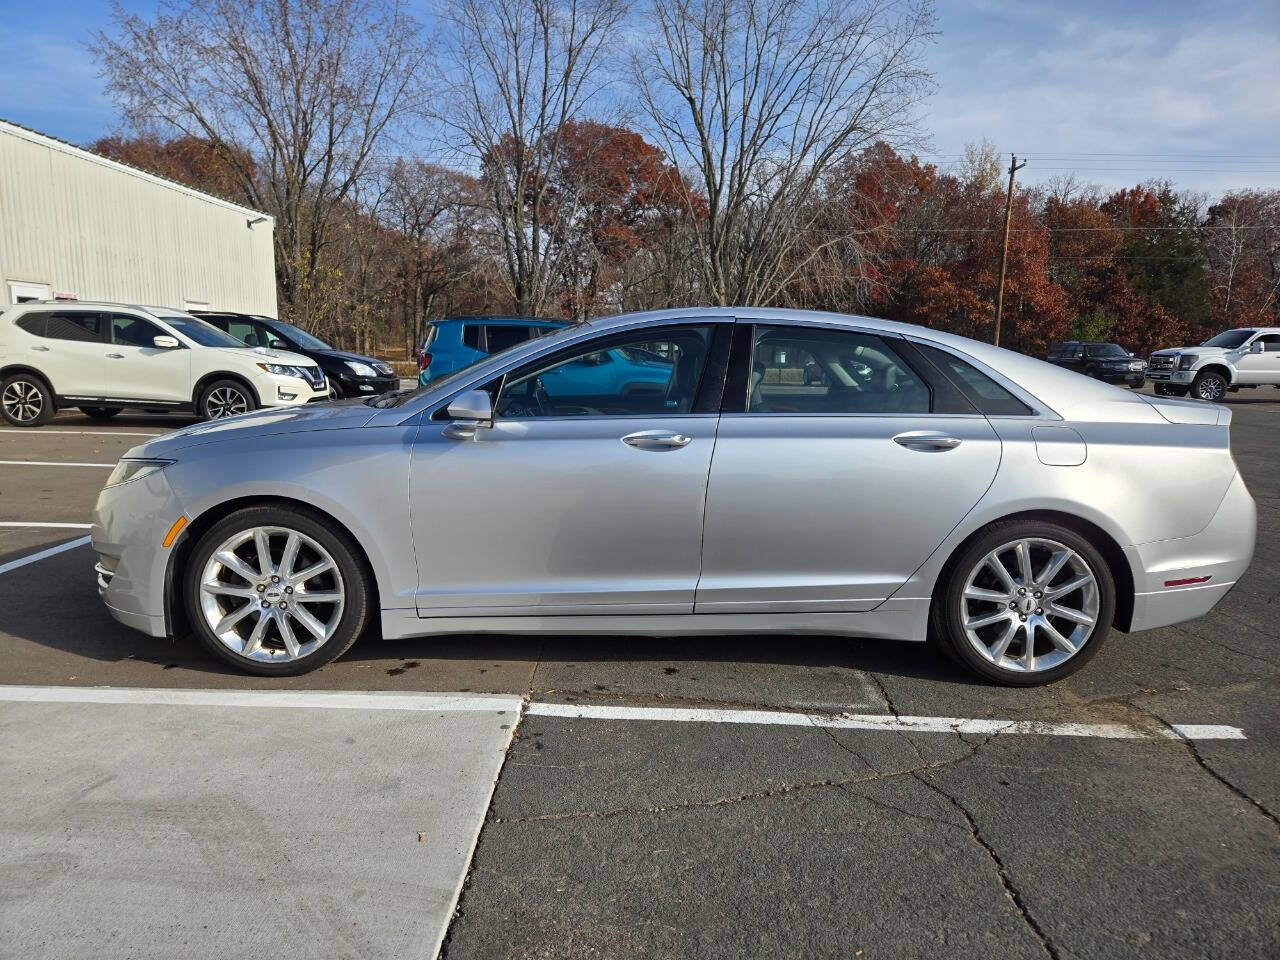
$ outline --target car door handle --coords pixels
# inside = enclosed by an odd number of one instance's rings
[[[693,438],[682,434],[659,431],[643,431],[622,437],[623,442],[635,448],[650,450],[675,449],[681,448],[689,444]]]
[[[33,351],[45,352],[49,352],[49,347],[42,345],[36,345],[32,347]]]
[[[117,353],[108,353],[106,358],[117,359],[123,359],[124,355]]]
[[[946,451],[959,446],[962,441],[958,438],[938,433],[922,431],[911,431],[894,436],[893,440],[900,445],[909,449],[925,451]]]

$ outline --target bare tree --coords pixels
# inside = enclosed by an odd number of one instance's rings
[[[568,121],[583,118],[597,97],[607,73],[607,59],[626,8],[624,0],[449,0],[442,15],[449,26],[443,58],[448,92],[439,116],[454,139],[478,166],[492,206],[495,238],[518,313],[536,314],[546,308],[560,253],[554,221],[573,216],[573,198],[559,196],[554,204],[548,202],[549,174],[558,162]]]
[[[706,298],[717,304],[770,302],[823,251],[825,240],[802,251],[796,247],[814,208],[808,201],[830,166],[876,140],[900,143],[914,135],[913,110],[932,85],[922,54],[933,33],[933,13],[926,0],[652,0],[651,25],[634,64],[641,96],[654,135],[709,205],[701,237],[701,264]]]
[[[284,312],[310,322],[304,291],[314,288],[325,250],[343,210],[382,141],[410,105],[424,58],[418,25],[396,0],[163,0],[153,20],[131,13],[115,2],[109,30],[95,35],[94,51],[109,89],[129,122],[139,128],[175,131],[212,142],[234,171],[244,202],[274,215],[277,274]]]

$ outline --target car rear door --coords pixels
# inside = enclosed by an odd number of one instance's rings
[[[712,465],[707,497],[702,569],[694,612],[856,612],[874,608],[903,585],[988,489],[1000,461],[1001,442],[989,422],[906,341],[836,326],[740,323]],[[814,362],[825,372],[824,382],[805,384],[803,370]]]
[[[451,439],[446,416],[425,421],[414,442],[410,484],[413,533],[419,569],[418,612],[423,617],[614,613],[691,613],[700,563],[704,503],[732,322],[721,319],[689,322],[601,336],[542,355],[488,386],[496,398],[495,421],[468,439]],[[668,381],[662,393],[628,395],[621,380],[595,394],[593,407],[548,397],[544,384],[557,368],[612,347],[650,348],[658,343],[669,352]]]
[[[29,345],[33,365],[48,378],[55,394],[67,398],[97,399],[103,395],[104,367],[108,345],[105,338],[106,324],[104,315],[97,312],[69,309],[48,311],[45,316],[43,339]]]
[[[149,400],[168,404],[192,401],[191,350],[184,345],[175,348],[155,347],[153,338],[161,336],[177,337],[149,321],[133,314],[110,314],[108,332],[110,347],[106,355],[103,396],[110,399]]]

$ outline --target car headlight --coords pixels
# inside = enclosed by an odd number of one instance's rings
[[[144,477],[160,470],[175,461],[160,459],[120,459],[107,479],[105,486],[111,487]]]
[[[358,377],[363,378],[373,378],[377,375],[373,368],[368,364],[356,361],[345,361],[346,366]]]
[[[1195,361],[1195,357],[1192,355],[1179,355],[1178,360],[1178,370],[1190,370]]]
[[[259,362],[257,366],[267,372],[279,376],[285,376],[305,379],[305,375],[303,369],[299,366]]]
[[[1132,371],[1138,371],[1144,369],[1145,363],[1141,361],[1133,361],[1129,363],[1129,369]]]

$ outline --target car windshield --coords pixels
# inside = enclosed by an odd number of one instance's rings
[[[1209,340],[1205,341],[1204,346],[1215,347],[1230,349],[1242,345],[1255,331],[1251,329],[1228,330],[1217,335]]]
[[[314,350],[332,350],[332,346],[289,322],[277,321],[269,321],[267,327],[296,344],[303,349]]]
[[[1096,357],[1109,358],[1125,358],[1129,355],[1118,344],[1101,344],[1099,345],[1094,345],[1089,348],[1092,355]]]
[[[184,336],[202,346],[213,347],[225,347],[246,348],[243,342],[207,322],[193,317],[169,315],[160,315],[160,318]]]

